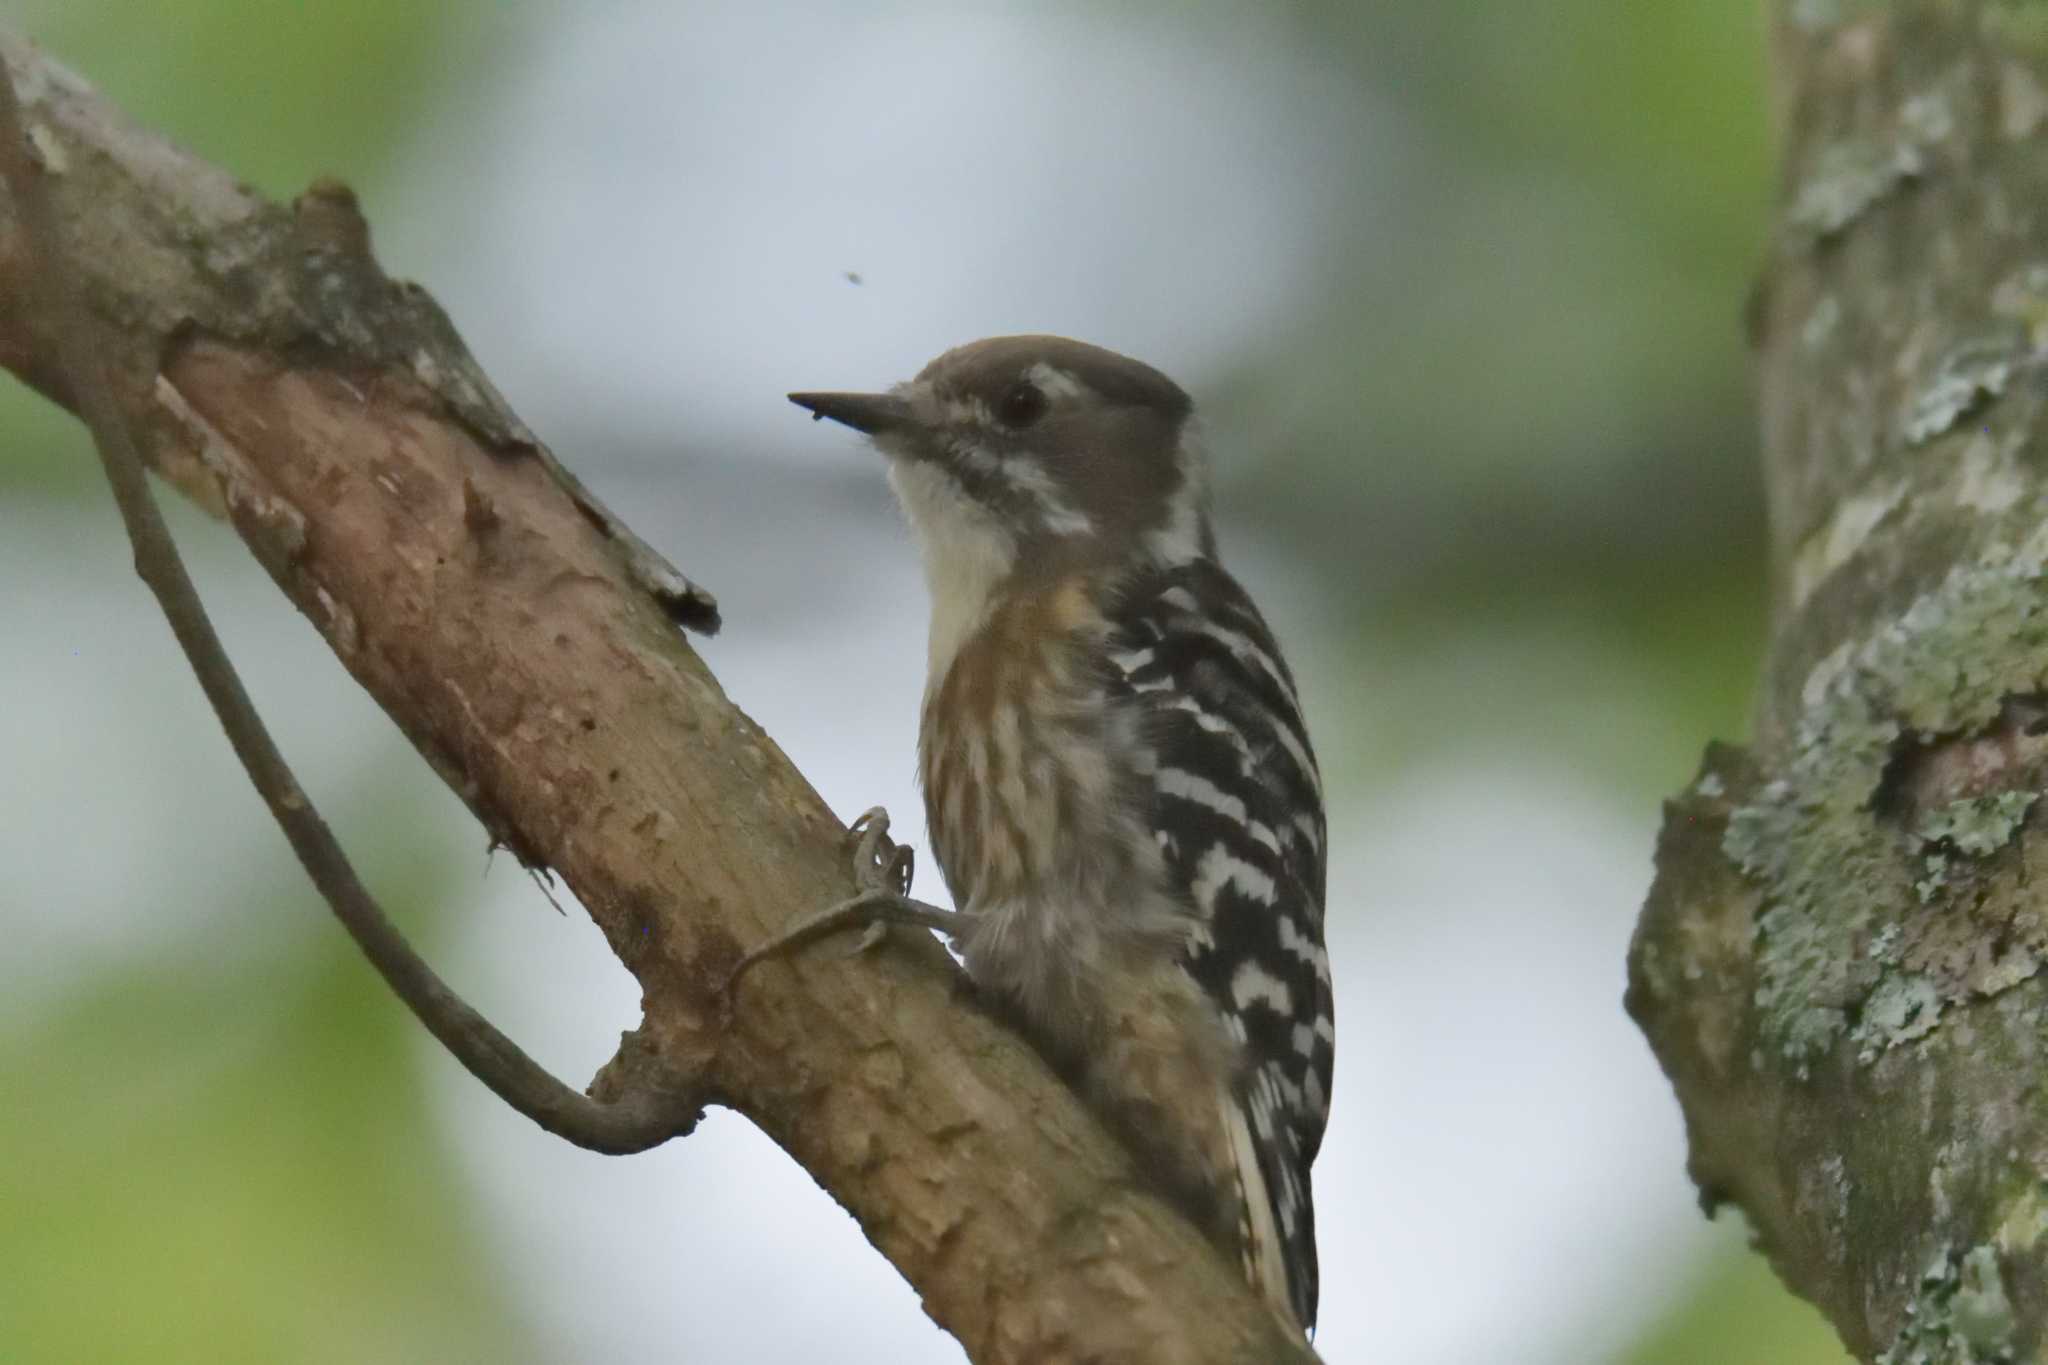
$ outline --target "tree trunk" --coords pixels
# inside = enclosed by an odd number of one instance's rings
[[[2048,8],[2005,0],[1774,0],[1776,87],[1785,165],[1777,239],[1755,304],[1773,563],[1773,632],[1751,749],[1712,747],[1694,784],[1668,804],[1653,886],[1632,945],[1628,1004],[1678,1091],[1703,1204],[1739,1204],[1785,1282],[1821,1307],[1859,1358],[1899,1363],[2036,1360],[2048,1342],[2048,1101],[2040,1082],[2048,1004],[2048,845],[2036,799],[2048,772],[2048,372]]]
[[[565,877],[643,990],[643,1021],[594,1088],[600,1093],[659,1075],[748,1115],[843,1203],[978,1362],[1312,1360],[1187,1221],[1156,1196],[1076,1099],[1019,1040],[958,996],[952,963],[927,935],[851,961],[836,947],[752,973],[725,1019],[719,989],[742,950],[850,890],[843,828],[768,737],[731,703],[676,626],[715,622],[715,607],[589,497],[510,411],[425,292],[382,275],[351,195],[324,183],[286,210],[125,120],[81,81],[0,31],[58,240],[121,420],[152,465],[230,521],[348,668],[504,845]],[[0,363],[73,408],[80,400],[56,347],[57,319],[41,315],[23,206],[0,193]]]

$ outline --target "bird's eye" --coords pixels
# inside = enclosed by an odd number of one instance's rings
[[[996,415],[1003,424],[1012,428],[1026,428],[1044,415],[1048,405],[1046,395],[1040,388],[1028,381],[1019,381],[1006,392],[997,406]]]

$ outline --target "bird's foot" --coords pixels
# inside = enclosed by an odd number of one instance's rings
[[[845,930],[859,928],[863,931],[848,955],[867,951],[881,941],[892,924],[919,927],[954,937],[962,924],[958,915],[909,897],[914,861],[912,849],[888,839],[889,817],[884,808],[875,806],[856,819],[847,831],[854,842],[853,869],[856,895],[811,914],[745,954],[731,970],[722,988],[728,1011],[740,979],[757,964]]]

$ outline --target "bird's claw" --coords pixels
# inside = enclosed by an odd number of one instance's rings
[[[722,1013],[729,1023],[735,990],[742,977],[760,962],[842,930],[859,927],[861,935],[847,955],[865,953],[884,941],[891,924],[911,925],[952,935],[958,931],[959,916],[909,898],[915,861],[912,849],[888,839],[889,817],[885,808],[874,806],[849,825],[848,835],[853,841],[853,872],[857,895],[801,919],[766,942],[746,952],[730,971],[721,989]]]
[[[910,892],[914,870],[914,850],[907,845],[897,844],[889,838],[890,818],[885,807],[877,806],[869,809],[853,821],[847,833],[855,841],[854,874],[856,884],[863,890],[906,897]]]

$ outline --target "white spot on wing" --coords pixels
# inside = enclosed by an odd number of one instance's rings
[[[1212,846],[1199,860],[1191,888],[1197,902],[1204,910],[1213,912],[1215,897],[1224,884],[1233,884],[1248,898],[1268,907],[1275,902],[1276,886],[1272,877],[1232,853],[1220,843]],[[1292,919],[1282,917],[1283,937]]]
[[[1293,1015],[1292,992],[1286,983],[1268,972],[1256,962],[1248,961],[1240,965],[1231,980],[1231,997],[1236,1008],[1241,1011],[1259,1004],[1283,1016]]]
[[[1326,949],[1314,936],[1303,932],[1294,915],[1278,916],[1278,936],[1282,948],[1316,968],[1319,976],[1327,978],[1329,969]]]
[[[1324,794],[1319,771],[1295,731],[1294,726],[1277,717],[1270,728],[1305,778],[1320,803]],[[1312,834],[1311,843],[1317,842]]]
[[[1239,754],[1243,770],[1249,774],[1253,760],[1251,748],[1244,736],[1230,721],[1207,710],[1192,695],[1182,694],[1164,703],[1170,709],[1180,711],[1192,716],[1198,728],[1226,739]],[[1133,691],[1159,691],[1178,685],[1175,681],[1169,679],[1158,682],[1131,684]]]
[[[1301,714],[1296,691],[1275,659],[1249,635],[1220,623],[1202,610],[1192,593],[1182,586],[1161,594],[1160,601],[1182,613],[1173,628],[1201,634],[1222,644],[1235,658],[1265,674],[1284,700],[1295,718]],[[1319,799],[1323,791],[1319,771],[1308,753],[1289,716],[1270,715],[1266,728],[1286,751]]]
[[[1179,768],[1161,767],[1155,775],[1155,783],[1160,793],[1200,804],[1241,825],[1247,818],[1247,811],[1243,800],[1222,790],[1208,779]]]

